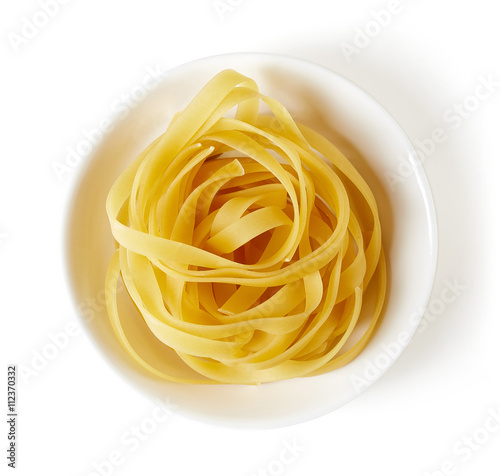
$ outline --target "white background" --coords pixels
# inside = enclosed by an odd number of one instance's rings
[[[426,0],[291,1],[222,0],[217,8],[212,0],[148,0],[68,1],[53,10],[45,26],[28,27],[26,21],[44,22],[40,0],[5,1],[0,10],[1,48],[0,282],[2,314],[2,379],[9,363],[32,368],[35,356],[72,322],[77,333],[81,327],[67,291],[63,254],[62,225],[70,190],[85,158],[58,178],[53,164],[64,164],[68,147],[75,147],[88,131],[115,114],[116,102],[144,80],[149,68],[166,70],[196,58],[228,52],[250,51],[288,54],[323,64],[357,83],[388,109],[417,147],[437,128],[445,129],[446,138],[423,163],[433,192],[438,219],[440,247],[437,273],[431,303],[422,327],[400,360],[376,385],[344,407],[317,420],[282,429],[257,431],[227,429],[189,421],[174,413],[151,429],[155,406],[115,374],[85,334],[72,335],[44,367],[19,376],[17,475],[85,476],[90,474],[219,475],[284,474],[353,475],[500,474],[500,426],[488,416],[500,412],[500,342],[498,227],[499,218],[500,34],[495,0],[434,1]],[[488,98],[471,99],[480,81],[489,78],[497,82]],[[441,301],[447,280],[465,287],[452,303]],[[135,426],[145,425],[150,434],[136,446],[126,439]],[[475,110],[459,121],[453,108],[462,103]],[[284,465],[277,462],[287,444],[298,448]],[[6,468],[7,425],[2,424],[2,466]],[[104,463],[113,452],[120,465]],[[358,49],[346,54],[347,43]],[[390,18],[379,11],[393,9]]]

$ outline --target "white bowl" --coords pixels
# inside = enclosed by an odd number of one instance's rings
[[[373,99],[357,86],[326,68],[295,58],[263,54],[244,53],[209,57],[183,65],[170,71],[162,83],[106,136],[82,171],[68,214],[67,255],[69,277],[79,314],[84,303],[103,295],[104,277],[114,246],[105,210],[105,199],[111,185],[126,165],[151,141],[163,132],[174,113],[185,107],[190,100],[213,75],[226,68],[232,68],[256,80],[262,92],[282,102],[297,120],[316,129],[334,141],[352,161],[370,185],[379,205],[384,243],[389,265],[389,294],[382,320],[374,336],[360,356],[347,366],[323,375],[251,386],[229,385],[199,386],[166,382],[148,374],[132,362],[116,341],[104,308],[95,315],[83,314],[82,319],[93,340],[118,372],[151,398],[167,399],[177,408],[177,412],[191,418],[218,424],[251,428],[271,428],[302,422],[323,415],[350,401],[382,376],[397,359],[417,328],[431,291],[436,266],[437,242],[436,222],[432,199],[427,180],[408,139],[393,118]],[[411,172],[406,171],[397,186],[391,188],[388,179],[391,173],[397,175],[403,161]]]

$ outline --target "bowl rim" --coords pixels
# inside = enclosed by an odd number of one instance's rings
[[[254,60],[261,58],[296,64],[338,77],[356,90],[383,113],[394,129],[398,131],[410,152],[408,157],[424,203],[430,250],[430,266],[428,279],[421,286],[421,306],[424,310],[430,299],[436,276],[438,253],[438,230],[436,212],[430,185],[421,162],[418,160],[415,148],[402,127],[390,112],[363,88],[335,70],[316,62],[291,55],[262,52],[230,52],[193,59],[165,71],[166,75],[160,81],[161,85],[175,76],[179,76],[201,63],[236,58],[248,58]],[[64,245],[62,250],[67,289],[70,295],[70,301],[80,324],[93,347],[97,349],[106,364],[111,366],[124,382],[151,400],[151,392],[143,388],[112,361],[108,353],[93,336],[89,327],[82,317],[75,293],[75,281],[71,267],[71,237],[72,213],[87,171],[109,134],[105,133],[103,138],[92,150],[75,172],[69,185],[71,189],[67,198],[63,212],[62,240]],[[233,427],[245,429],[265,429],[280,428],[305,422],[321,417],[348,403],[379,381],[401,356],[412,340],[425,313],[423,309],[418,318],[412,321],[413,326],[406,327],[410,339],[402,347],[401,353],[372,381],[356,395],[316,411],[302,412],[301,416],[289,417],[287,421],[257,421],[253,423],[237,421],[212,415],[202,414],[178,407],[175,413],[196,421],[227,427]],[[121,120],[116,114],[108,118],[114,126],[120,126]],[[147,98],[155,91],[147,92]]]

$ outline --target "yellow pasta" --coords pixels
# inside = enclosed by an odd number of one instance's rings
[[[386,268],[382,246],[380,222],[376,202],[366,182],[342,153],[322,135],[294,121],[282,104],[260,93],[255,82],[233,70],[224,70],[210,80],[184,110],[175,115],[165,132],[147,147],[116,180],[107,198],[107,211],[116,246],[106,277],[108,315],[118,340],[135,362],[157,376],[171,381],[204,384],[253,384],[321,374],[350,363],[370,340],[382,311],[386,290]],[[117,283],[121,277],[130,297],[156,340],[177,354],[183,367],[173,376],[149,362],[144,343],[125,331],[117,301]],[[259,112],[265,103],[268,113]]]

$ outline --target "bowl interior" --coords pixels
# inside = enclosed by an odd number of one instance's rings
[[[116,122],[113,131],[106,136],[81,172],[68,213],[67,236],[67,258],[69,278],[78,312],[97,346],[116,369],[129,381],[152,398],[168,399],[180,413],[193,418],[219,424],[244,427],[275,427],[301,422],[324,414],[351,400],[381,377],[399,356],[416,329],[428,299],[434,278],[437,244],[435,218],[431,194],[422,169],[414,162],[415,152],[403,132],[387,112],[365,92],[342,77],[323,67],[297,59],[263,54],[232,54],[202,59],[179,67],[170,72],[161,84],[124,119]],[[147,374],[130,360],[115,339],[104,306],[95,306],[90,312],[88,302],[104,300],[104,277],[114,246],[105,210],[106,196],[113,182],[129,162],[166,128],[173,114],[186,106],[189,101],[213,75],[225,68],[232,68],[256,80],[262,92],[281,101],[296,120],[314,128],[332,140],[352,161],[372,188],[378,203],[382,225],[384,245],[389,263],[389,294],[383,317],[376,333],[362,354],[349,365],[324,375],[252,386],[227,385],[199,386],[166,382]],[[140,339],[151,339],[151,354],[166,362],[175,362],[175,356],[156,345],[124,291],[118,294],[129,325]],[[390,182],[402,162],[412,170],[393,187]]]

